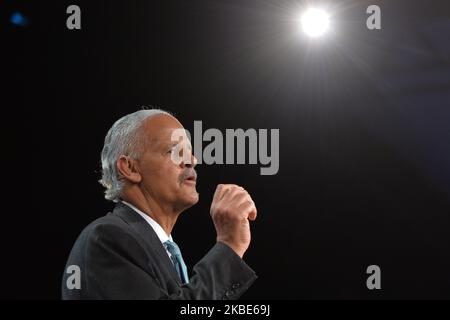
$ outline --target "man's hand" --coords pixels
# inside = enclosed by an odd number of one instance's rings
[[[216,189],[210,211],[216,229],[217,237],[217,241],[223,242],[231,248],[242,258],[250,243],[251,239],[249,220],[255,220],[257,215],[257,210],[252,199],[246,190],[238,185],[230,184],[219,184]]]

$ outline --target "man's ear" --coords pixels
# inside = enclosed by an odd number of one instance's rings
[[[136,163],[134,160],[127,156],[123,155],[121,155],[117,161],[117,168],[120,175],[124,178],[128,180],[133,183],[137,183],[141,182],[142,178],[137,168]]]

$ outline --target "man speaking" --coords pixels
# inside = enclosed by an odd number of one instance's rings
[[[101,155],[102,171],[101,183],[106,189],[105,198],[117,202],[113,212],[94,221],[82,231],[70,253],[62,281],[62,299],[237,299],[254,281],[257,275],[242,259],[251,239],[249,220],[256,219],[256,207],[249,194],[240,186],[229,184],[221,184],[217,186],[212,202],[210,212],[217,234],[217,242],[204,257],[194,267],[191,273],[187,270],[179,247],[170,235],[180,213],[198,202],[199,196],[196,190],[196,160],[187,137],[176,141],[172,139],[174,130],[180,131],[183,127],[176,118],[161,109],[136,111],[117,120],[107,134]],[[173,152],[183,152],[183,158],[191,161],[174,161]]]

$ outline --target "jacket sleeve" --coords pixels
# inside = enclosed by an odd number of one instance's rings
[[[141,261],[148,261],[147,254],[134,235],[115,225],[100,225],[95,228],[87,238],[84,258],[86,271],[84,284],[88,299],[237,299],[242,293],[246,291],[256,278],[254,271],[228,246],[219,242],[194,266],[190,283],[179,288],[178,292],[169,295],[162,287],[153,273],[149,271],[148,266],[143,266]]]
[[[175,296],[170,298],[189,299],[219,299],[226,300],[239,298],[251,285],[255,281],[257,277],[254,272],[233,250],[223,243],[219,242],[193,267],[194,274],[190,279],[190,283],[182,287],[179,296]]]

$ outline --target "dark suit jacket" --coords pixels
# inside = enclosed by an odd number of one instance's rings
[[[193,271],[189,284],[182,285],[173,265],[162,244],[151,226],[137,213],[132,209],[124,204],[118,203],[113,212],[93,222],[84,229],[76,241],[68,259],[62,282],[62,299],[236,299],[251,285],[256,278],[254,271],[231,249],[226,245],[219,242],[194,266]],[[77,265],[80,269],[80,289],[75,288],[71,289],[67,286],[67,280],[73,280],[73,271],[67,272],[70,265]]]

